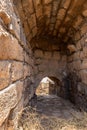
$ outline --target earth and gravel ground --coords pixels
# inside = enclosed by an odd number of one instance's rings
[[[19,123],[18,130],[87,130],[87,113],[83,111],[78,110],[74,105],[67,100],[65,100],[60,97],[55,96],[51,95],[39,95],[37,98],[37,105],[33,107],[33,108],[29,106],[24,109],[20,114],[19,112]]]

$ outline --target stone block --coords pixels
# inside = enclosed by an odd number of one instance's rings
[[[51,59],[52,57],[52,52],[47,52],[45,51],[44,55],[44,59]]]
[[[66,10],[65,12],[65,9],[60,9],[57,15],[57,19],[58,19],[62,20],[64,18]]]
[[[31,69],[29,65],[25,64],[27,65],[24,65],[24,78],[29,77],[31,74],[30,69]]]
[[[87,85],[87,70],[83,70],[79,71],[80,76],[83,83]]]
[[[7,59],[12,60],[16,60],[23,61],[23,50],[21,46],[19,45],[18,41],[6,32],[3,30],[2,29],[1,25],[0,28],[1,26],[0,33],[0,60],[9,60]]]
[[[6,25],[10,24],[11,21],[11,17],[7,14],[8,13],[3,10],[0,10],[0,17]]]
[[[48,4],[52,2],[52,0],[44,0],[44,4]]]
[[[34,54],[35,58],[43,58],[44,57],[43,52],[42,50],[35,50]]]
[[[41,61],[43,60],[39,58],[34,60],[36,61],[34,62],[35,64],[35,66],[42,64],[43,61]]]
[[[12,75],[11,80],[14,81],[18,80],[19,79],[23,78],[24,74],[24,68],[23,63],[19,62],[15,62],[15,60],[12,64],[12,70],[11,71]]]
[[[25,52],[24,55],[25,59],[24,57],[26,63],[31,64],[29,56],[30,55]]]
[[[24,29],[24,30],[26,37],[29,35],[29,27],[27,22],[26,21],[23,23]]]
[[[34,38],[37,33],[37,27],[35,27],[32,29],[32,34]]]
[[[87,10],[84,10],[82,14],[84,17],[87,17]]]
[[[84,57],[87,57],[87,46],[83,47],[83,53]]]
[[[83,83],[78,83],[78,87],[77,85],[78,91],[79,93],[84,94],[85,92],[85,88]]]
[[[76,49],[79,50],[82,48],[80,41],[79,40],[76,44]]]
[[[71,55],[72,56],[68,56],[67,59],[68,62],[72,62],[73,60],[73,56]]]
[[[36,27],[36,18],[35,14],[33,14],[28,18],[28,22],[30,26],[30,30],[31,29],[34,27]]]
[[[79,60],[80,56],[80,52],[79,51],[73,54],[73,60]]]
[[[82,36],[87,33],[87,23],[83,24],[83,26],[81,28],[81,36]]]
[[[83,20],[83,18],[79,15],[76,20],[75,25],[74,23],[74,28],[78,29],[79,26]]]
[[[63,2],[63,6],[66,10],[68,8],[71,1],[72,0],[68,0]]]
[[[72,64],[74,70],[80,70],[81,68],[81,61],[79,60],[75,61],[73,61]]]
[[[87,59],[84,59],[81,65],[81,69],[87,69]]]
[[[54,52],[53,53],[53,57],[51,58],[58,60],[60,60],[61,56],[60,58],[60,53],[56,51]]]
[[[0,127],[2,124],[8,116],[10,112],[14,107],[15,109],[15,107],[21,98],[22,97],[23,83],[22,82],[18,82],[14,84],[12,84],[7,88],[2,91],[0,91]]]
[[[8,86],[8,85],[10,81],[10,73],[11,67],[11,63],[10,63],[7,61],[0,61],[0,90],[3,89]]]
[[[76,49],[75,45],[68,45],[67,48],[67,50],[68,48],[71,53],[76,51]]]

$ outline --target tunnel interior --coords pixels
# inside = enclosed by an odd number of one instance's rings
[[[48,76],[51,80],[57,84],[58,88],[54,89],[55,87],[51,85],[49,92],[50,95],[55,95],[59,96],[57,101],[54,96],[52,99],[55,99],[55,101],[50,99],[50,106],[52,106],[51,113],[54,108],[53,103],[55,105],[54,116],[56,109],[58,113],[58,109],[56,107],[56,103],[61,106],[60,108],[60,112],[62,115],[61,108],[63,109],[63,105],[66,100],[65,104],[69,104],[66,99],[70,100],[73,103],[79,108],[83,109],[87,112],[87,0],[28,0],[0,0],[0,129],[5,130],[12,129],[12,127],[16,126],[17,120],[16,116],[18,116],[18,112],[27,106],[35,96],[36,98],[36,92],[40,83],[43,78]],[[65,108],[69,109],[68,105],[65,105],[64,109]],[[43,108],[47,109],[45,106],[43,100]],[[48,100],[46,105],[48,106]]]
[[[63,97],[67,99],[67,98],[74,103],[78,105],[83,106],[83,101],[85,107],[87,106],[86,101],[86,97],[87,95],[85,90],[86,88],[87,82],[85,76],[87,75],[86,68],[86,64],[87,52],[86,54],[87,47],[86,43],[87,41],[86,37],[87,33],[87,1],[85,0],[73,0],[36,0],[38,1],[30,0],[26,0],[19,1],[15,0],[14,2],[14,6],[17,10],[16,12],[20,19],[21,27],[22,25],[25,34],[28,47],[32,52],[33,56],[34,76],[33,75],[34,81],[32,84],[34,91],[36,90],[42,78],[47,76],[48,75],[52,75],[52,77],[54,77],[58,78],[64,87],[63,86],[60,93],[59,91],[59,96],[63,95]]]

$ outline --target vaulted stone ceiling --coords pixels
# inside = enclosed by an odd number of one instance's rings
[[[87,0],[14,0],[14,4],[15,4],[18,10],[23,26],[26,36],[27,40],[30,41],[33,39],[45,38],[48,39],[57,39],[57,42],[60,43],[66,43],[71,42],[73,43],[74,36],[75,36],[77,31],[79,31],[81,33],[83,27],[87,32]]]

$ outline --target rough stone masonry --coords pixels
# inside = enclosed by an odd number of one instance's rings
[[[17,113],[24,107],[25,107],[33,95],[41,79],[47,76],[52,76],[58,78],[61,82],[64,78],[68,79],[69,89],[69,99],[79,107],[83,107],[87,112],[87,52],[87,0],[29,0],[0,0],[0,130],[15,130],[17,125],[17,118],[15,121],[15,117],[17,117]]]

